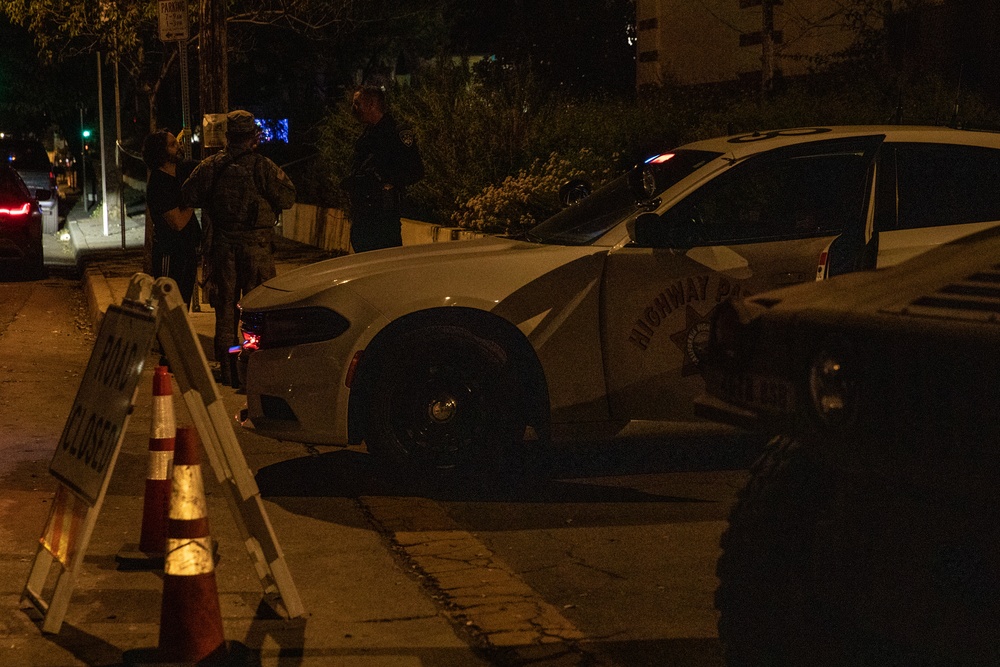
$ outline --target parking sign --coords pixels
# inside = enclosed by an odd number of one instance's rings
[[[188,40],[188,10],[186,0],[159,0],[158,7],[159,39],[164,42]]]

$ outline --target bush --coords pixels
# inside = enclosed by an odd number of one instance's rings
[[[556,152],[551,153],[546,161],[537,160],[527,169],[522,169],[516,176],[508,176],[498,185],[487,185],[482,192],[473,196],[452,214],[452,222],[459,226],[484,232],[508,234],[518,234],[529,229],[559,211],[561,207],[558,194],[562,185],[570,180],[583,179],[598,187],[608,181],[614,175],[614,171],[607,161],[599,159],[590,149],[584,148],[571,157],[565,157]]]
[[[414,85],[391,90],[394,116],[415,128],[427,175],[407,192],[414,218],[494,233],[518,233],[558,210],[558,187],[571,178],[586,178],[596,186],[625,171],[647,156],[687,142],[739,132],[817,125],[884,124],[899,118],[908,123],[942,124],[952,120],[955,94],[930,76],[902,83],[876,69],[852,66],[785,83],[781,90],[764,99],[758,91],[734,84],[688,88],[667,87],[636,99],[604,98],[574,99],[543,89],[529,72],[490,63],[471,70],[466,63],[443,62],[421,71]],[[346,203],[338,183],[348,173],[353,143],[361,131],[346,101],[329,112],[319,129],[318,153],[313,177],[325,195],[321,205],[342,206]],[[974,126],[1000,126],[1000,116],[973,97],[962,99],[963,115]]]

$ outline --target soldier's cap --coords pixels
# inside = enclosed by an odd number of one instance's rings
[[[255,122],[254,116],[250,112],[243,110],[234,110],[227,114],[226,132],[237,134],[251,134],[257,132],[259,129]]]

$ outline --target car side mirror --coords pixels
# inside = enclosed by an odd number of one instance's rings
[[[589,181],[582,179],[574,179],[564,183],[560,188],[558,195],[561,206],[565,208],[577,203],[590,195],[593,188]]]
[[[49,201],[52,197],[52,191],[49,189],[37,189],[34,191],[35,197],[38,201]]]
[[[641,247],[664,247],[668,239],[668,223],[660,215],[650,212],[644,212],[628,223],[627,227],[630,238],[633,242]]]

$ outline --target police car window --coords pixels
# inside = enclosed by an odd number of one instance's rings
[[[595,241],[617,225],[634,215],[639,208],[641,200],[636,191],[635,173],[618,177],[588,197],[562,210],[532,229],[526,237],[532,242],[566,245],[583,245]],[[660,161],[645,164],[642,168],[655,178],[655,187],[651,198],[655,198],[667,189],[722,154],[718,152],[679,150],[663,154]]]
[[[768,156],[749,160],[706,184],[682,202],[680,208],[691,229],[690,244],[742,243],[836,235],[863,211],[867,176],[870,160],[862,150],[845,149],[774,159]]]
[[[896,229],[903,229],[1000,220],[1000,150],[973,146],[933,144],[904,144],[895,147],[898,202]]]

